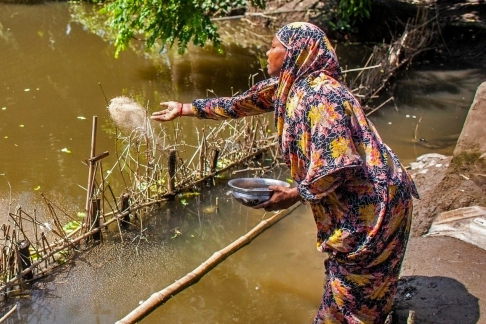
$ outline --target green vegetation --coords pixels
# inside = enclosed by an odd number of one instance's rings
[[[371,0],[339,0],[337,15],[338,20],[336,24],[329,22],[332,27],[338,29],[345,30],[349,30],[359,21],[365,18],[369,18],[371,10]]]
[[[122,51],[127,49],[131,40],[136,39],[142,40],[146,50],[153,48],[155,44],[160,42],[163,50],[167,50],[166,46],[170,47],[176,43],[179,53],[184,53],[190,41],[197,46],[202,46],[209,41],[217,48],[221,42],[217,24],[212,18],[233,14],[235,9],[245,11],[249,5],[264,9],[267,0],[145,0],[86,0],[100,3],[103,7],[98,13],[98,17],[91,17],[83,15],[77,19],[86,24],[95,24],[99,26],[108,26],[111,30],[110,34],[115,38],[116,56]],[[337,22],[326,21],[334,28],[348,30],[352,28],[355,23],[370,16],[371,0],[338,0]],[[102,22],[97,18],[103,18]]]
[[[461,171],[474,170],[475,172],[479,172],[479,170],[484,170],[486,167],[486,162],[483,158],[483,155],[475,148],[474,148],[466,152],[463,152],[454,156],[451,163],[455,171]]]
[[[101,13],[108,15],[110,27],[118,31],[115,43],[117,49],[116,55],[128,48],[129,43],[132,38],[140,38],[144,40],[147,49],[152,48],[158,40],[171,46],[176,42],[180,53],[183,53],[191,40],[196,45],[203,46],[207,41],[211,41],[217,47],[220,42],[217,26],[210,18],[228,14],[233,9],[250,4],[264,9],[265,0],[252,0],[248,1],[242,0],[188,0],[184,1],[176,0],[167,0],[163,1],[157,0],[116,0],[112,2],[105,3]]]

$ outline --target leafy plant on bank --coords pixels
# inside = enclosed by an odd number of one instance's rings
[[[336,24],[330,23],[335,29],[346,30],[351,30],[352,28],[357,22],[370,17],[371,8],[371,4],[372,0],[339,0],[338,5],[337,12],[338,20]]]
[[[264,8],[266,0],[219,0],[213,1],[205,0],[116,0],[105,3],[101,13],[108,15],[110,27],[118,32],[115,42],[116,50],[116,57],[122,51],[128,48],[128,44],[132,38],[142,39],[147,49],[152,48],[156,42],[160,40],[164,44],[171,46],[177,42],[179,52],[183,53],[192,39],[194,45],[202,46],[209,40],[216,46],[220,45],[220,40],[216,24],[210,18],[226,15],[233,9],[250,5]]]

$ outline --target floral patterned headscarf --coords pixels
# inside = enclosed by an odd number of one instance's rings
[[[297,22],[288,24],[280,29],[276,34],[277,38],[287,50],[279,77],[279,83],[277,93],[277,99],[275,104],[276,122],[280,134],[286,107],[287,98],[292,87],[298,80],[320,74],[323,72],[338,81],[341,81],[341,71],[336,54],[329,40],[323,31],[313,24],[302,22]]]

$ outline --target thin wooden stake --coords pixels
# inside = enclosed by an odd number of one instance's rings
[[[94,228],[100,228],[100,220],[101,216],[100,209],[100,199],[93,198],[92,201],[92,209],[93,217],[92,228],[89,229],[91,230]],[[101,230],[96,232],[90,237],[93,239],[97,241],[101,240],[102,239],[102,235]]]
[[[23,271],[25,269],[30,267],[31,266],[30,253],[29,248],[31,243],[27,240],[22,240],[17,243],[18,245],[19,251],[18,249],[20,261],[19,262],[19,272]],[[33,272],[31,271],[24,275],[25,280],[32,280],[34,276]]]
[[[211,170],[210,168],[211,173],[215,173],[217,168],[217,165],[219,157],[220,152],[219,149],[214,149],[213,152],[211,164]]]
[[[95,164],[92,160],[95,156],[96,145],[97,123],[97,116],[93,116],[92,130],[91,147],[90,154],[89,169],[88,180],[87,193],[85,209],[86,211],[86,224],[88,229],[91,225],[92,219],[91,202],[91,198],[93,189],[94,177],[95,168]]]
[[[127,193],[123,193],[120,198],[121,207],[121,211],[122,213],[127,212],[127,213],[123,218],[121,225],[124,229],[127,229],[130,223],[130,195]]]
[[[200,146],[199,165],[199,177],[202,178],[204,177],[205,170],[206,150],[206,138],[204,128],[202,132],[202,137]]]
[[[175,190],[175,176],[176,172],[177,156],[177,150],[173,149],[174,150],[171,150],[169,154],[168,165],[168,192],[171,193]]]

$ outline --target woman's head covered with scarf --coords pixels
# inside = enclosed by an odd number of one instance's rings
[[[338,81],[341,77],[341,72],[335,52],[325,33],[318,27],[309,23],[301,22],[289,23],[283,27],[276,33],[276,37],[282,44],[287,49],[287,53],[284,60],[281,72],[280,77],[284,79],[291,78],[300,78],[305,77],[314,72],[324,72]]]
[[[276,37],[287,50],[283,62],[279,77],[279,83],[277,92],[276,111],[276,125],[282,127],[283,120],[282,119],[285,113],[286,103],[289,92],[294,84],[301,79],[316,76],[323,73],[337,81],[341,81],[341,71],[336,54],[329,40],[323,31],[313,24],[302,22],[289,23],[283,27],[276,33]]]

